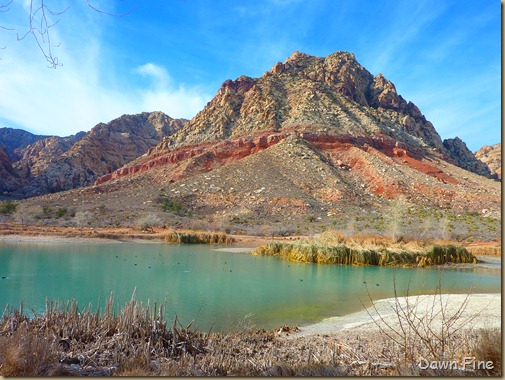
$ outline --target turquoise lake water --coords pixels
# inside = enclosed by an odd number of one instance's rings
[[[398,295],[434,293],[440,278],[444,293],[488,293],[501,291],[500,269],[417,269],[300,264],[269,257],[252,256],[248,254],[217,251],[217,246],[200,245],[196,246],[155,243],[85,242],[23,243],[0,243],[0,306],[2,310],[9,305],[17,308],[22,300],[26,310],[42,313],[45,309],[46,298],[64,301],[75,298],[81,307],[104,305],[106,299],[113,293],[117,310],[135,293],[138,301],[166,304],[167,319],[176,314],[183,325],[194,320],[193,327],[201,331],[229,331],[252,325],[259,328],[273,328],[285,324],[305,324],[319,321],[324,318],[352,313],[370,304],[370,299],[380,299],[394,296],[395,282]]]

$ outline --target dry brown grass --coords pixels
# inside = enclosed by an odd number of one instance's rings
[[[0,336],[0,375],[5,376],[42,376],[52,372],[50,367],[56,360],[55,350],[51,341],[45,336],[29,330],[26,325],[22,325],[11,334],[7,336]]]
[[[411,363],[407,366],[397,360],[403,356],[402,346],[398,345],[385,334],[367,337],[352,337],[353,331],[347,332],[345,336],[314,336],[284,339],[293,329],[284,327],[273,331],[248,329],[226,334],[216,333],[197,333],[181,326],[177,320],[167,324],[162,317],[160,308],[141,304],[132,297],[118,315],[114,315],[111,298],[101,316],[88,310],[79,310],[74,301],[61,305],[48,301],[46,313],[30,319],[20,311],[6,311],[0,323],[0,376],[245,376],[372,376],[408,374],[418,374]],[[454,335],[454,341],[467,348],[466,352],[484,360],[493,360],[496,364],[493,375],[501,373],[501,343],[496,341],[497,331],[483,331],[472,335]],[[435,374],[456,374],[453,370]],[[478,376],[484,373],[465,373]],[[424,375],[436,375],[428,371]]]
[[[479,330],[477,333],[478,338],[474,342],[473,346],[471,350],[477,361],[492,361],[494,365],[493,370],[481,370],[479,375],[488,376],[501,376],[502,374],[501,368],[502,358],[502,346],[501,331],[498,329],[490,329],[486,330]]]
[[[325,264],[358,265],[398,266],[413,266],[422,267],[452,263],[476,263],[476,258],[463,247],[459,245],[434,245],[432,241],[394,241],[390,238],[374,235],[357,235],[349,238],[339,232],[332,231],[321,234],[318,238],[302,240],[295,243],[276,241],[271,241],[250,253],[260,255],[277,256],[292,261],[299,262]]]
[[[233,244],[236,240],[225,233],[219,232],[195,231],[179,231],[171,230],[166,233],[164,240],[167,242],[182,244]]]
[[[493,242],[482,243],[472,244],[468,244],[466,247],[468,251],[475,255],[489,256],[500,257],[502,252],[501,241],[495,241]]]

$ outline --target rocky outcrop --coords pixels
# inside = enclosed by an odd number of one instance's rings
[[[452,139],[447,139],[442,142],[447,151],[450,158],[454,160],[458,166],[462,168],[477,174],[485,176],[491,176],[491,172],[486,164],[476,158],[472,152],[467,148],[466,144],[460,138],[456,137]]]
[[[180,148],[173,151],[151,155],[141,160],[133,165],[128,165],[111,173],[109,173],[97,179],[94,185],[100,185],[110,181],[133,174],[145,172],[158,167],[177,164],[195,157],[206,157],[203,161],[200,160],[199,165],[203,171],[209,171],[216,167],[236,161],[270,147],[276,144],[287,137],[289,133],[278,133],[251,137],[246,137],[233,140],[229,140],[216,144],[204,144]],[[182,175],[174,176],[173,179],[180,179],[188,173],[179,173]]]
[[[242,159],[248,156],[269,148],[287,138],[295,138],[322,152],[331,155],[333,151],[356,147],[366,152],[376,151],[383,155],[394,158],[415,170],[433,177],[443,183],[458,183],[458,181],[432,165],[422,161],[424,154],[422,149],[409,147],[405,144],[388,137],[382,137],[339,135],[323,132],[302,132],[295,130],[286,130],[279,133],[264,133],[253,136],[226,140],[215,144],[207,143],[182,147],[172,150],[149,154],[111,173],[106,174],[96,180],[95,185],[100,185],[123,177],[146,172],[153,169],[164,167],[174,167],[170,180],[178,180],[189,177],[197,172],[206,172]],[[191,164],[192,171],[185,170],[181,171],[177,169],[177,164],[196,158]],[[341,162],[332,163],[337,167],[341,167]],[[153,148],[149,153],[154,152]]]
[[[477,159],[481,161],[487,165],[492,175],[493,175],[497,178],[501,179],[501,167],[502,163],[501,156],[501,143],[500,143],[489,146],[486,145],[474,153],[474,155]]]
[[[135,115],[124,115],[108,123],[100,123],[63,153],[59,156],[44,163],[38,172],[26,186],[19,191],[25,196],[31,196],[61,191],[93,184],[97,178],[118,168],[146,153],[148,149],[160,143],[164,136],[168,136],[181,128],[187,121],[182,119],[173,119],[160,112],[145,113]],[[65,142],[62,141],[48,140],[44,148],[56,150]]]
[[[12,165],[16,171],[17,175],[25,180],[25,182],[29,182],[32,178],[36,177],[46,170],[50,164],[56,160],[65,153],[79,140],[87,134],[84,132],[79,132],[78,134],[65,137],[52,136],[52,137],[45,138],[27,146],[21,150],[23,156]]]
[[[295,51],[284,63],[279,62],[259,79],[242,76],[235,80],[226,80],[213,99],[181,130],[163,141],[156,151],[191,145],[266,132],[276,132],[296,127],[300,129],[327,129],[333,133],[345,135],[379,135],[392,137],[410,145],[445,152],[439,135],[414,104],[406,101],[397,93],[394,85],[380,74],[375,77],[357,62],[354,55],[346,52],[337,52],[324,58],[312,56]]]

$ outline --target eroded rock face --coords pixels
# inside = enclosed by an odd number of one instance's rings
[[[469,150],[464,142],[460,138],[456,137],[456,138],[443,140],[443,144],[445,148],[446,148],[450,158],[454,160],[458,166],[474,173],[485,176],[491,176],[491,173],[487,165],[482,162],[475,157],[473,153]]]
[[[78,141],[87,134],[84,132],[79,132],[78,134],[66,137],[62,137],[54,136],[43,139],[27,146],[19,151],[23,156],[13,164],[14,169],[19,177],[23,178],[27,184],[30,180],[30,179],[38,176],[55,160],[60,156],[66,152]]]
[[[160,112],[154,112],[135,115],[125,115],[108,123],[99,124],[73,144],[72,141],[53,139],[45,140],[27,151],[27,157],[18,166],[20,171],[31,174],[29,182],[19,191],[25,196],[31,196],[71,189],[92,184],[98,177],[115,170],[145,153],[152,147],[160,143],[163,138],[180,129],[186,121],[182,119],[173,119]],[[36,154],[48,153],[47,158],[40,162],[29,152]],[[71,144],[70,149],[66,149],[68,144]]]
[[[492,175],[494,175],[501,180],[501,166],[502,162],[501,157],[501,143],[488,146],[486,145],[474,153],[474,155],[477,159],[481,161],[487,165]]]
[[[434,148],[441,152],[445,152],[439,135],[414,104],[403,99],[397,92],[394,84],[380,74],[375,77],[357,62],[354,55],[346,52],[337,52],[324,58],[312,56],[295,51],[284,63],[278,62],[260,78],[241,77],[235,80],[225,81],[214,98],[183,128],[172,136],[166,138],[156,151],[249,135],[261,132],[277,132],[295,127],[302,128],[327,128],[334,133],[345,135],[374,135],[393,136],[398,140],[416,146],[427,148]]]

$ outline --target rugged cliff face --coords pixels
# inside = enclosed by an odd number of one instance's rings
[[[19,191],[26,196],[30,196],[56,192],[89,185],[93,183],[98,177],[115,170],[145,153],[150,148],[160,143],[164,136],[168,136],[180,129],[186,121],[182,119],[173,119],[160,112],[146,113],[136,115],[124,115],[108,123],[99,124],[72,145],[72,141],[50,139],[30,148],[27,152],[27,157],[22,160],[18,167],[20,171],[30,175],[30,181]],[[43,152],[48,152],[46,159],[40,161],[29,153],[35,153],[35,157]]]
[[[0,128],[0,147],[9,158],[10,162],[15,162],[19,160],[23,155],[23,149],[29,145],[35,143],[35,142],[49,137],[50,136],[36,135],[20,129],[6,128]]]
[[[24,179],[24,182],[27,183],[32,179],[38,176],[47,169],[49,165],[53,162],[60,156],[65,153],[78,141],[87,133],[81,132],[78,134],[66,137],[62,137],[54,136],[42,139],[17,151],[22,154],[22,157],[17,161],[13,165],[16,172],[19,177]]]
[[[492,175],[496,176],[497,178],[501,179],[501,167],[502,163],[501,156],[502,151],[501,150],[501,143],[496,144],[489,146],[484,146],[473,154],[477,159],[481,161],[487,165]]]
[[[446,149],[448,153],[449,158],[453,159],[458,166],[463,168],[469,171],[485,176],[491,176],[491,172],[486,164],[476,158],[473,153],[469,150],[464,142],[459,138],[457,137],[453,139],[447,139],[443,141],[443,144]]]
[[[163,141],[156,151],[171,149],[185,145],[215,141],[267,131],[279,131],[293,128],[314,130],[325,128],[337,135],[370,136],[390,136],[401,142],[417,147],[433,148],[445,153],[440,136],[413,103],[405,101],[396,91],[395,86],[382,75],[374,76],[358,63],[352,53],[337,52],[325,58],[316,57],[295,51],[283,64],[279,62],[260,78],[255,79],[243,76],[233,81],[229,80],[225,81],[212,101],[181,130]]]

